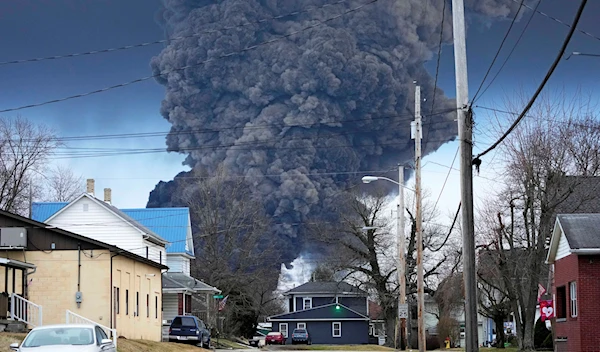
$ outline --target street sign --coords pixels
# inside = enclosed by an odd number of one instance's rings
[[[225,296],[221,295],[214,295],[213,298],[216,299],[221,299]]]
[[[408,304],[399,304],[399,318],[408,318]]]

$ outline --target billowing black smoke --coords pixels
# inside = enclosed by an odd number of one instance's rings
[[[172,134],[167,138],[168,150],[188,154],[185,164],[211,172],[221,163],[235,176],[244,175],[276,225],[272,233],[286,240],[285,259],[291,262],[303,248],[303,222],[330,216],[336,194],[359,181],[362,174],[355,171],[388,170],[400,162],[407,162],[413,158],[414,145],[410,137],[410,124],[414,111],[414,80],[422,87],[424,124],[424,154],[430,153],[457,136],[455,113],[449,112],[456,105],[438,89],[435,95],[435,107],[431,107],[434,94],[433,79],[423,66],[437,52],[442,14],[443,0],[380,0],[324,24],[252,50],[244,49],[302,29],[364,4],[369,0],[348,0],[329,7],[335,0],[164,0],[164,24],[169,37],[193,36],[184,40],[173,40],[151,63],[154,72],[159,73],[209,60],[209,62],[163,76],[158,82],[167,88],[160,113],[172,124]],[[473,1],[475,10],[491,16],[506,16],[519,5],[510,0]],[[150,196],[148,207],[176,205],[171,197],[179,184],[160,182]],[[449,3],[445,14],[444,41],[451,42],[452,24]],[[274,20],[262,20],[297,12],[301,13]],[[226,58],[219,58],[228,53],[237,53]],[[240,26],[226,31],[221,28]]]

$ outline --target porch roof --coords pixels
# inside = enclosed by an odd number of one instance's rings
[[[194,293],[205,292],[209,293],[211,292],[220,293],[221,291],[216,288],[209,285],[186,274],[177,272],[167,272],[162,275],[163,277],[163,283],[162,285],[163,291],[168,292],[179,293],[188,291]]]
[[[35,269],[36,267],[34,264],[6,258],[1,258],[0,256],[0,266],[4,266],[6,267],[24,270],[29,269]]]

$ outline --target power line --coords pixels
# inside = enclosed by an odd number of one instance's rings
[[[494,57],[487,70],[482,81],[472,99],[471,106],[476,99],[486,80],[502,49],[506,40],[508,37],[517,19],[522,7],[525,0],[521,0],[520,5],[515,14],[512,20],[510,25],[507,30]]]
[[[517,47],[528,28],[532,20],[535,15],[535,12],[532,12],[527,22],[520,35],[502,64],[500,68],[496,73],[492,79],[483,91],[479,97],[480,98],[484,95],[503,69]],[[534,8],[536,9],[538,8],[542,1],[543,0],[539,0]],[[473,103],[475,103],[476,99],[473,99]]]
[[[371,0],[365,3],[322,21],[314,19],[319,23],[308,26],[285,35],[279,36],[273,38],[245,48],[241,50],[232,52],[207,59],[195,64],[187,65],[182,67],[169,70],[156,74],[140,78],[127,82],[87,92],[69,96],[62,98],[11,108],[0,110],[0,113],[10,112],[57,103],[101,93],[139,83],[172,73],[203,65],[207,63],[226,58],[259,48],[279,41],[300,33],[320,26],[349,14],[357,11],[371,4],[375,3],[380,0]]]
[[[431,252],[436,252],[440,250],[444,247],[448,240],[452,232],[457,220],[458,216],[460,212],[461,206],[462,203],[459,203],[459,205],[454,217],[452,224],[442,244],[436,249],[430,249]]]
[[[141,43],[123,46],[77,53],[73,53],[69,54],[16,60],[0,62],[0,66],[54,60],[106,53],[119,51],[143,47],[160,44],[165,44],[174,41],[197,38],[205,34],[212,34],[224,31],[242,28],[248,26],[265,23],[269,21],[281,19],[292,16],[294,16],[342,4],[349,0],[341,0],[336,2],[306,9],[292,12],[282,15],[265,18],[233,26],[226,26],[215,29],[203,30],[197,33],[165,39]],[[214,24],[218,22],[213,22],[205,24],[207,25]]]
[[[268,151],[291,150],[316,149],[345,149],[343,148],[355,149],[375,147],[392,147],[406,144],[405,140],[404,142],[380,143],[353,145],[336,145],[330,146],[324,145],[320,145],[284,147],[255,145],[254,147],[248,147],[236,148],[236,145],[229,145],[207,146],[184,148],[170,151],[165,149],[163,150],[136,151],[129,152],[99,153],[96,154],[92,153],[84,154],[62,155],[55,157],[49,157],[48,160],[76,159],[81,158],[89,158],[115,156],[149,154],[168,152],[174,152],[185,153],[193,151],[226,149],[229,151]],[[429,142],[448,142],[447,138],[442,140],[429,140]]]
[[[530,109],[548,81],[558,65],[570,41],[587,3],[587,0],[582,0],[572,25],[567,36],[564,41],[562,47],[545,77],[525,108],[509,128],[498,140],[485,150],[477,155],[474,160],[474,162],[497,147],[516,127],[518,124],[525,116]]]
[[[526,4],[523,4],[523,6],[535,12],[548,18],[569,28],[573,25],[571,25],[555,17],[541,11],[537,10]],[[593,34],[584,30],[579,29],[575,29],[579,32],[594,39],[599,40],[600,40],[600,37]],[[519,2],[521,0],[512,0],[515,2]]]
[[[406,114],[391,115],[345,120],[338,120],[319,122],[302,123],[291,125],[286,125],[282,122],[277,123],[261,124],[250,126],[245,122],[235,126],[216,128],[210,128],[196,129],[181,131],[167,131],[145,132],[134,133],[90,135],[70,136],[51,138],[51,140],[60,142],[100,140],[109,139],[117,139],[140,138],[155,137],[174,136],[190,134],[217,133],[225,131],[238,129],[249,130],[257,130],[266,129],[274,127],[278,128],[311,127],[315,125],[321,125],[360,122],[369,122],[379,120],[399,118],[406,118],[413,119],[413,113],[404,113]],[[457,110],[454,108],[436,111],[430,115],[441,115]],[[36,139],[19,139],[19,141],[36,141]]]

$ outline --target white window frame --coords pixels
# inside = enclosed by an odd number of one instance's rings
[[[288,337],[288,323],[280,323],[279,326],[279,333],[280,331],[287,340]],[[285,334],[284,332],[285,330]]]
[[[575,281],[569,283],[569,289],[570,309],[570,316],[572,317],[576,317],[578,316],[577,305],[577,285]]]
[[[341,338],[342,336],[342,323],[340,322],[333,322],[332,325],[332,337],[337,338]],[[339,330],[339,333],[337,334],[335,333],[336,329],[336,325],[338,326],[337,330]]]
[[[302,329],[306,330],[306,323],[304,322],[300,322],[298,323],[297,324],[297,329]]]
[[[312,298],[308,297],[304,297],[306,298],[303,298],[303,310],[312,309]],[[309,306],[307,309],[306,306],[306,302],[309,302]]]

